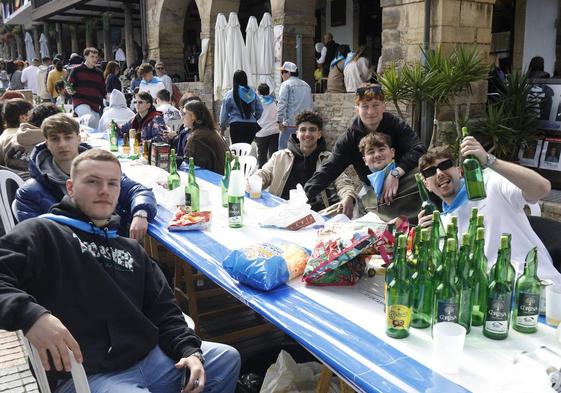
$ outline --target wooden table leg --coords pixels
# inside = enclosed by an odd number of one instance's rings
[[[316,393],[328,393],[329,389],[330,382],[333,375],[333,372],[326,366],[322,364],[321,374],[316,386]]]

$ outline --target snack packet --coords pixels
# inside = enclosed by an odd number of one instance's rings
[[[296,244],[279,240],[274,240],[270,242],[257,244],[237,250],[232,251],[223,261],[223,266],[230,275],[239,282],[260,290],[267,291],[273,289],[302,274],[310,254],[302,247]]]

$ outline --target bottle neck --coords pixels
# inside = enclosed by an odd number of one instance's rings
[[[507,260],[506,249],[500,249],[496,263],[493,280],[499,282],[505,282],[506,284],[507,278],[507,265],[508,261]]]
[[[177,174],[177,170],[176,157],[174,156],[170,156],[169,169],[170,167],[170,174]]]
[[[486,262],[484,252],[484,240],[482,239],[480,240],[476,240],[475,242],[475,246],[474,250],[473,259],[474,267],[473,265],[474,270],[478,270],[485,271],[487,270]]]
[[[429,197],[428,192],[425,187],[421,180],[417,180],[417,184],[419,192],[419,195],[422,202],[426,202],[429,201]]]

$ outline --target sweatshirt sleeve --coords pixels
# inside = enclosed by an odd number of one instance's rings
[[[22,329],[25,334],[33,325],[39,317],[48,312],[43,306],[39,305],[33,297],[25,291],[25,287],[33,285],[34,280],[41,275],[43,263],[41,242],[37,233],[26,222],[17,226],[0,240],[0,329],[11,331]]]
[[[154,194],[151,189],[147,188],[141,184],[134,181],[123,174],[121,178],[121,192],[119,197],[119,201],[123,206],[127,206],[132,217],[137,210],[144,210],[147,212],[149,221],[153,220],[157,213],[157,203]]]
[[[348,131],[340,135],[334,146],[332,153],[328,160],[324,162],[319,170],[315,172],[313,176],[307,181],[305,187],[304,187],[309,200],[314,200],[317,195],[326,188],[351,164],[352,150],[350,145],[351,141]]]
[[[144,253],[146,267],[145,286],[145,296],[143,306],[143,313],[158,327],[159,333],[159,344],[162,350],[175,361],[188,356],[200,350],[201,340],[187,325],[180,309],[176,303],[173,293],[159,267]]]

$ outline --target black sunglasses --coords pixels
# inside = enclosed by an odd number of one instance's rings
[[[449,169],[454,166],[454,162],[452,159],[448,159],[444,161],[435,166],[431,166],[422,170],[421,169],[421,173],[425,179],[431,177],[435,175],[438,168],[440,171],[444,171]]]
[[[383,93],[382,89],[380,85],[370,85],[372,86],[367,86],[359,87],[356,91],[356,95],[361,98],[366,95],[371,95],[376,96],[383,95]]]

